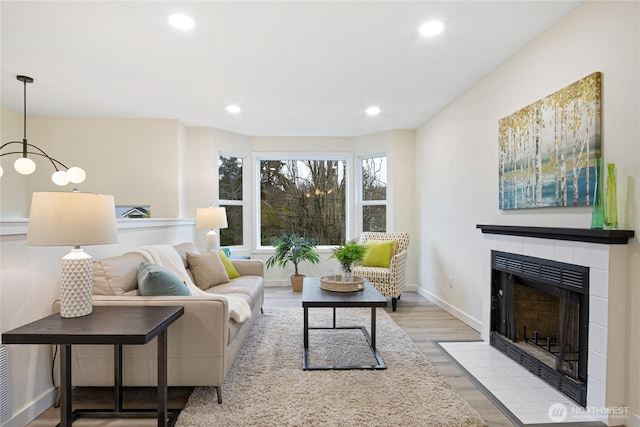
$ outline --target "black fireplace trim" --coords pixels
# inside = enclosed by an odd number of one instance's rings
[[[490,225],[477,224],[476,228],[481,229],[482,233],[489,234],[507,235],[550,239],[585,242],[614,245],[615,244],[628,244],[629,239],[634,238],[635,234],[634,230],[607,230],[576,228],[546,227],[516,226]]]

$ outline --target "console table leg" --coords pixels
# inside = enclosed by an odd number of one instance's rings
[[[158,370],[157,374],[158,380],[158,426],[166,427],[167,425],[168,412],[167,407],[167,332],[165,328],[157,337],[157,349],[158,353],[157,358],[157,366]]]
[[[122,345],[114,345],[114,412],[122,412],[123,401],[122,366],[123,354],[122,349]]]
[[[60,391],[61,395],[60,402],[60,415],[61,419],[60,426],[65,427],[71,427],[73,422],[72,405],[72,389],[71,385],[72,381],[71,360],[72,360],[71,351],[71,345],[60,344]]]

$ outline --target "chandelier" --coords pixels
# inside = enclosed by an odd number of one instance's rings
[[[74,167],[68,168],[65,164],[50,156],[43,150],[32,144],[28,143],[26,135],[26,123],[27,119],[26,100],[26,89],[27,83],[31,83],[35,80],[29,76],[18,75],[16,79],[24,83],[24,113],[23,117],[24,125],[23,141],[11,141],[3,144],[0,148],[0,157],[16,154],[21,155],[14,163],[14,167],[17,172],[24,175],[28,175],[34,172],[36,168],[36,164],[28,155],[44,157],[51,163],[55,170],[52,176],[52,180],[56,185],[63,186],[69,183],[80,183],[84,181],[86,177],[85,171],[78,167]],[[21,145],[21,150],[18,151],[14,144]],[[0,178],[4,171],[0,165]],[[12,149],[16,151],[6,151]],[[5,152],[1,152],[6,148]]]

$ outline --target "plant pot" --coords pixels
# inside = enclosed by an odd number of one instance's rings
[[[303,282],[305,275],[291,275],[290,278],[293,291],[294,292],[302,292],[303,284]]]

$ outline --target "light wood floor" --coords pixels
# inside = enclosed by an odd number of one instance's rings
[[[430,302],[415,292],[405,292],[398,304],[397,312],[392,312],[390,302],[386,310],[397,323],[412,339],[439,372],[478,412],[490,427],[514,426],[482,392],[481,392],[434,346],[433,341],[459,341],[480,340],[479,333]],[[74,390],[74,408],[89,407],[109,407],[112,398],[109,389],[82,388]],[[301,294],[292,292],[290,288],[266,288],[264,310],[274,307],[301,307]],[[102,420],[83,418],[74,422],[74,427],[92,426],[107,427],[120,426],[124,427],[149,426],[155,425],[155,420],[146,420],[116,419]],[[129,389],[124,394],[125,401],[133,407],[154,407],[155,389]],[[49,408],[27,427],[36,427],[55,426],[59,421],[59,411],[55,408]],[[191,391],[189,388],[172,388],[169,392],[169,407],[183,407]]]

